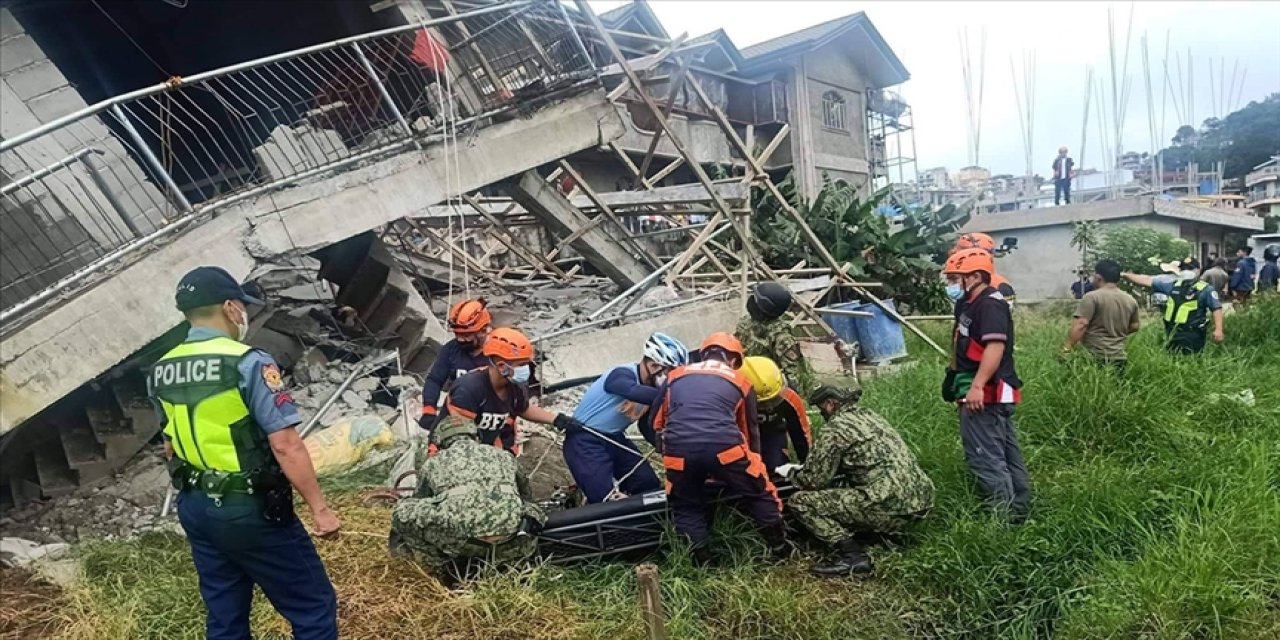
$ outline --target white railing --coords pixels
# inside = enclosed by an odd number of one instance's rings
[[[81,284],[97,271],[205,217],[211,210],[372,158],[422,144],[460,126],[482,126],[504,110],[528,110],[555,95],[598,82],[595,66],[577,30],[584,29],[554,0],[530,0],[488,5],[470,12],[336,40],[162,83],[110,98],[0,143],[0,242],[4,274],[0,284],[0,324],[4,323]]]

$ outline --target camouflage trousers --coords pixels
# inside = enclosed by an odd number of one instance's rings
[[[537,550],[537,539],[532,536],[514,536],[505,542],[491,543],[473,539],[461,539],[454,536],[440,535],[439,531],[430,532],[411,527],[399,526],[393,521],[390,544],[393,555],[407,555],[432,568],[440,568],[452,562],[463,562],[474,560],[495,564],[511,563],[533,556]]]
[[[791,496],[786,505],[786,510],[806,529],[824,543],[835,544],[843,542],[858,532],[892,533],[900,531],[919,518],[921,514],[908,514],[887,510],[881,505],[867,504],[861,492],[854,489],[827,489],[814,491],[800,491]]]

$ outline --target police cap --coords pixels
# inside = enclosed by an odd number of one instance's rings
[[[174,298],[179,311],[187,311],[201,307],[218,304],[228,300],[238,300],[247,304],[260,305],[264,304],[262,300],[248,294],[235,278],[221,267],[201,266],[189,272],[179,281]]]

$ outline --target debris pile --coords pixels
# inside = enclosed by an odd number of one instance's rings
[[[177,521],[159,517],[160,509],[170,484],[160,445],[156,445],[143,450],[115,474],[76,489],[73,493],[8,511],[0,520],[0,529],[5,537],[15,537],[43,544],[72,543],[84,538],[112,538],[127,537],[151,530],[177,530]]]

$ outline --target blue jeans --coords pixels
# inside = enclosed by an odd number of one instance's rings
[[[613,481],[624,476],[635,467],[635,472],[619,486],[623,492],[632,495],[658,490],[661,485],[653,469],[647,461],[642,462],[642,455],[623,433],[611,434],[602,434],[619,445],[636,453],[630,453],[607,443],[587,432],[573,431],[566,434],[563,451],[566,462],[577,486],[583,493],[589,503],[602,503],[613,489]]]
[[[337,638],[336,595],[309,535],[296,517],[283,524],[269,523],[263,516],[263,498],[240,494],[224,496],[220,507],[201,491],[185,490],[178,495],[177,509],[181,525],[186,532],[199,578],[200,590],[207,609],[206,633],[209,640],[250,640],[249,617],[254,584],[258,585],[277,611],[290,622],[295,640],[332,640]]]

